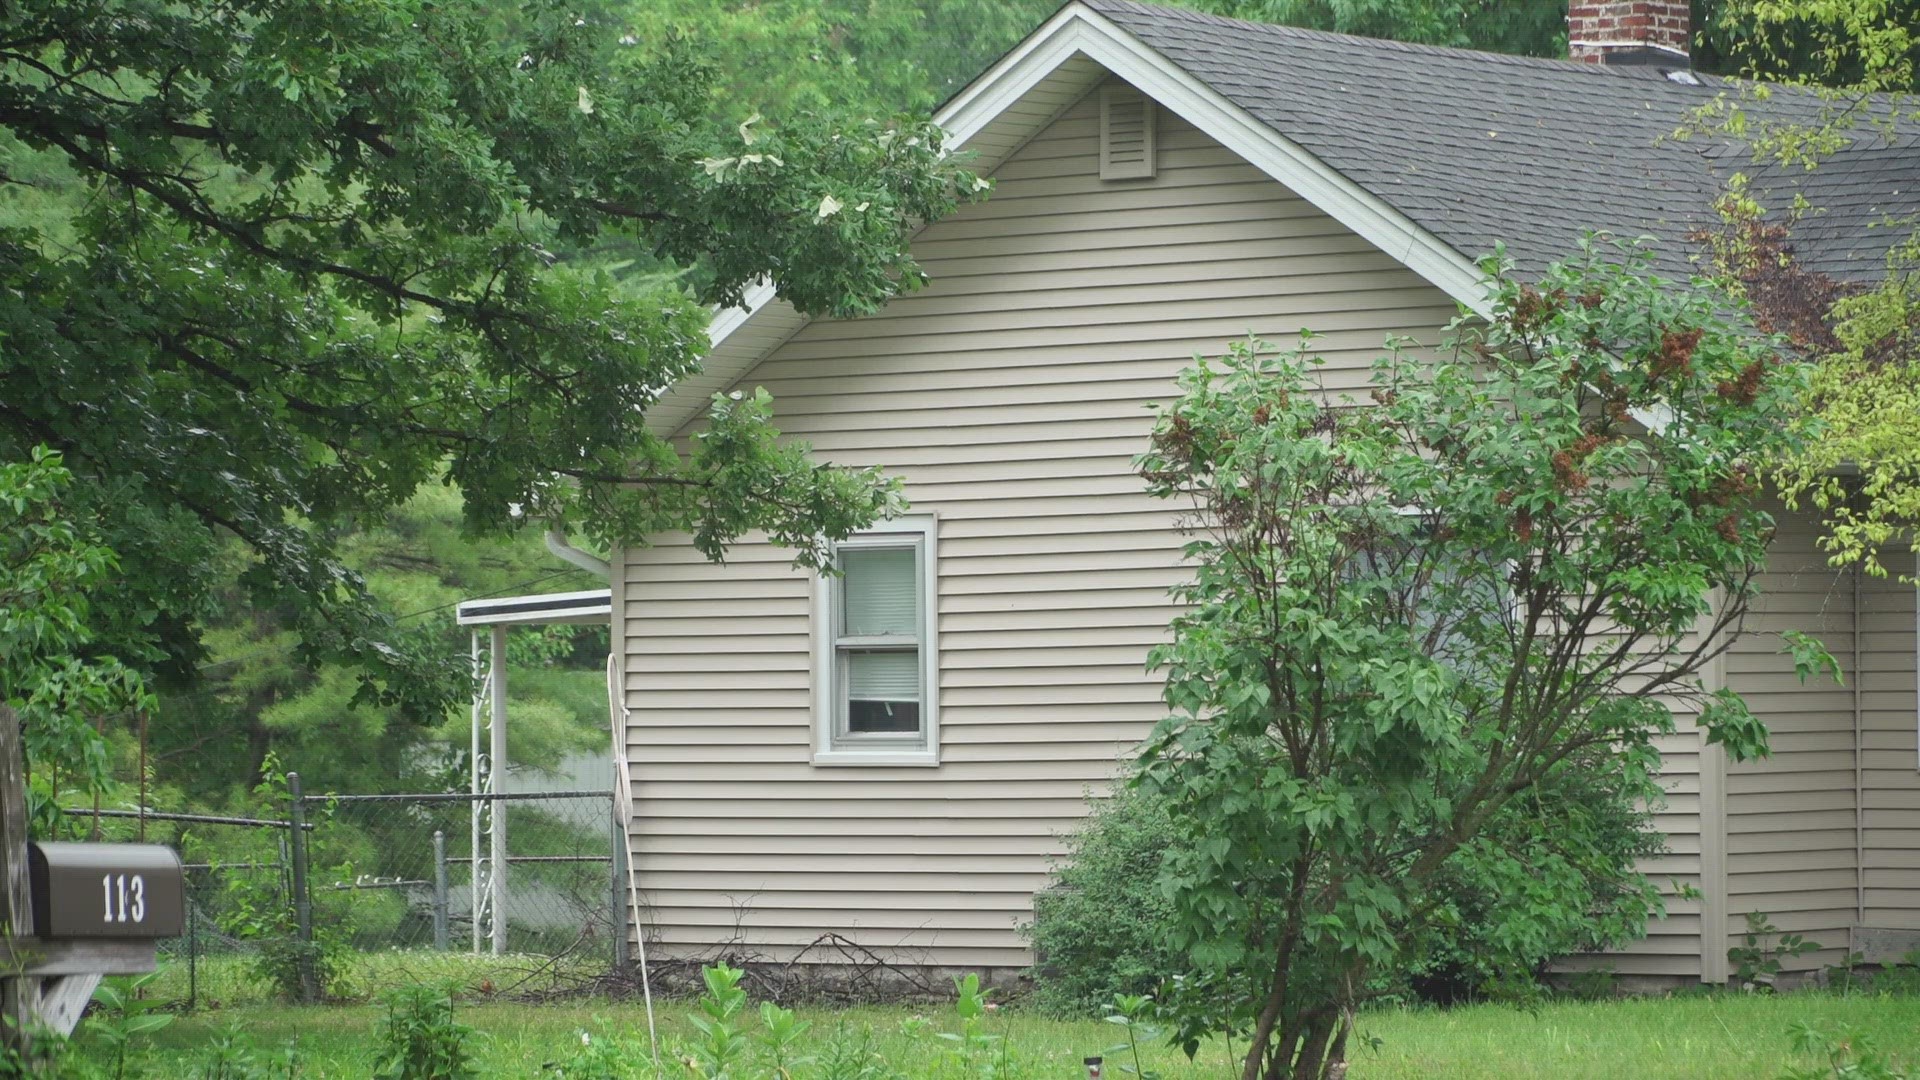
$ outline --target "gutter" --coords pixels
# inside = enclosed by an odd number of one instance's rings
[[[609,579],[611,575],[611,568],[608,562],[595,556],[568,543],[565,534],[557,529],[549,529],[545,534],[545,546],[550,553],[575,566],[593,573],[604,579]]]

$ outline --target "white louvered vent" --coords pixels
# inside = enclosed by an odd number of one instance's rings
[[[1101,88],[1100,177],[1105,180],[1151,178],[1156,175],[1157,159],[1155,111],[1153,101],[1129,85],[1113,83]]]

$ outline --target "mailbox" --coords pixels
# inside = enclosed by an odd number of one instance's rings
[[[98,938],[164,938],[178,936],[183,930],[185,905],[184,872],[176,852],[160,844],[47,842],[29,844],[28,856],[35,932],[43,939]]]

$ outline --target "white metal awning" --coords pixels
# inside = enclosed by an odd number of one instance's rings
[[[611,590],[601,590],[502,597],[465,601],[458,604],[456,611],[457,624],[464,626],[496,626],[611,623]]]

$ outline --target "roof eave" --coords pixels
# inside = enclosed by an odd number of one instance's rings
[[[1080,56],[1128,82],[1435,286],[1468,310],[1484,316],[1491,311],[1482,273],[1475,262],[1213,89],[1102,14],[1077,1],[1068,4],[948,102],[933,117],[948,133],[951,147],[976,151],[978,164],[988,172],[1066,108],[1065,101],[1053,113],[1028,114],[1019,125],[996,125],[1010,108]],[[750,288],[744,306],[718,312],[708,328],[713,347],[701,377],[685,380],[666,393],[650,412],[649,425],[658,435],[677,432],[698,415],[705,400],[743,376],[807,322],[776,296],[771,283]]]

